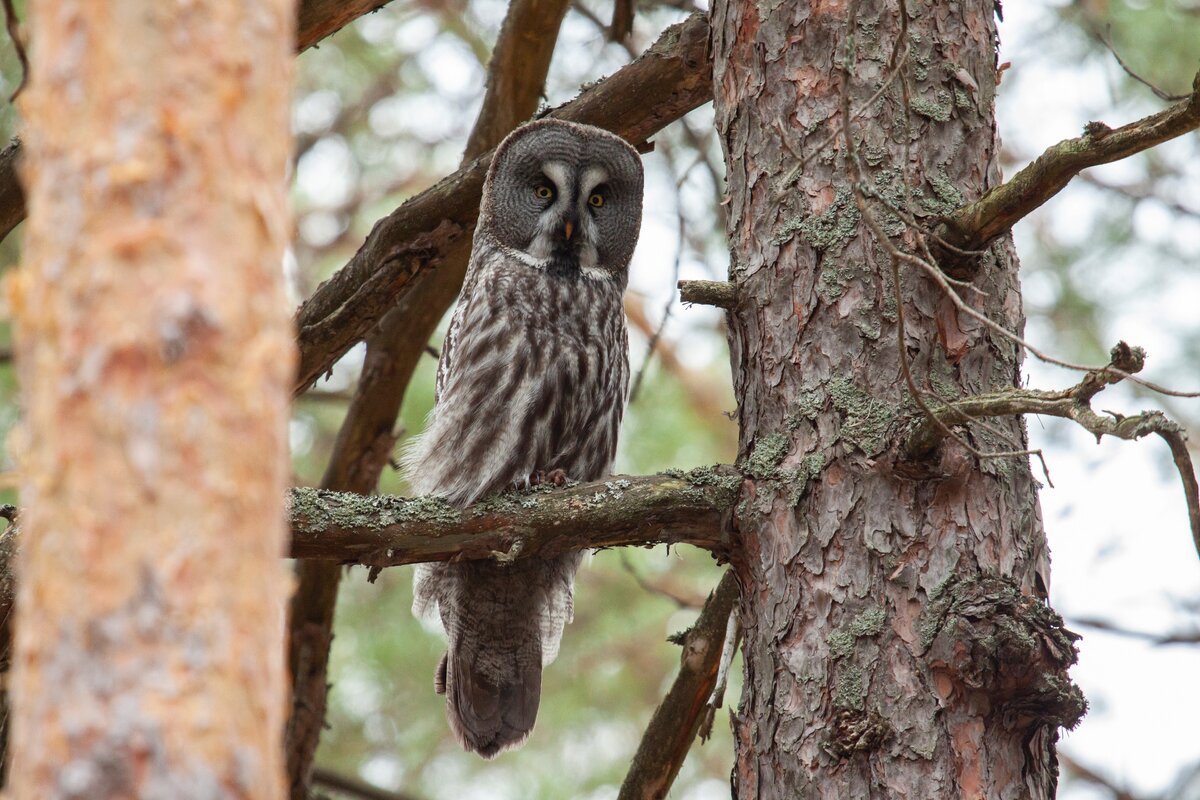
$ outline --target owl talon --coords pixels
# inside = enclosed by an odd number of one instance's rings
[[[549,484],[559,487],[565,486],[571,481],[564,469],[555,469],[547,472],[539,469],[532,473],[528,481],[529,485],[534,486]]]

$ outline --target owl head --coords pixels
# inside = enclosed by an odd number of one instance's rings
[[[497,148],[483,188],[479,228],[524,263],[555,276],[614,280],[624,285],[629,263],[639,235],[642,212],[643,170],[638,152],[620,137],[597,127],[545,118],[525,125],[512,132]]]

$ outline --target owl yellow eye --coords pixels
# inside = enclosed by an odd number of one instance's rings
[[[535,187],[535,194],[539,199],[548,200],[553,197],[553,191],[548,185],[543,184]]]
[[[588,200],[589,205],[598,208],[604,205],[604,197],[599,193],[592,193]]]

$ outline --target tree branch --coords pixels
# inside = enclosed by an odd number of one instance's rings
[[[1188,98],[1160,112],[1115,129],[1098,122],[1088,123],[1083,136],[1056,143],[1005,183],[992,189],[976,201],[958,209],[940,223],[934,237],[944,242],[937,253],[939,261],[952,277],[970,279],[978,268],[977,259],[958,251],[972,253],[985,249],[992,240],[1008,231],[1013,225],[1062,190],[1074,176],[1086,168],[1122,159],[1194,130],[1200,125],[1200,72]]]
[[[670,690],[655,712],[645,732],[619,793],[618,800],[660,800],[666,796],[710,708],[709,702],[717,683],[727,635],[727,625],[738,598],[739,591],[733,571],[727,571],[707,601],[695,625],[683,634],[680,670]]]
[[[733,283],[725,281],[703,280],[682,280],[677,283],[682,303],[713,306],[728,310],[735,307],[737,299],[736,287]]]
[[[357,254],[306,301],[297,314],[301,358],[295,390],[301,393],[367,333],[410,287],[444,261],[450,248],[469,235],[477,216],[480,191],[490,159],[489,151],[378,221]],[[708,18],[699,14],[667,29],[643,56],[607,78],[585,89],[579,96],[548,115],[595,125],[613,131],[636,145],[675,119],[711,99],[711,65],[708,47]]]
[[[297,52],[302,52],[366,13],[374,12],[391,0],[302,0],[298,10],[298,19],[296,43]],[[26,217],[25,198],[18,174],[17,167],[22,148],[19,138],[15,137],[0,154],[0,242]]]
[[[971,397],[932,407],[929,419],[922,420],[908,435],[904,449],[909,458],[920,458],[939,443],[943,435],[938,425],[964,424],[986,417],[1037,414],[1059,417],[1072,420],[1096,436],[1098,442],[1105,435],[1128,440],[1134,440],[1153,433],[1162,437],[1168,444],[1184,487],[1190,525],[1196,549],[1200,555],[1200,492],[1183,429],[1160,411],[1146,411],[1129,417],[1109,412],[1105,417],[1092,409],[1090,401],[1103,388],[1141,370],[1145,359],[1144,351],[1121,342],[1112,349],[1110,365],[1088,372],[1080,383],[1067,389],[1054,391],[1015,388]]]
[[[591,548],[688,543],[724,557],[731,548],[726,522],[733,510],[741,483],[741,473],[727,466],[651,476],[622,476],[560,489],[545,487],[493,496],[461,511],[439,499],[360,495],[305,488],[291,489],[289,509],[293,535],[290,557],[361,564],[377,568],[422,562],[490,558],[503,562],[536,555],[546,557]]]
[[[389,791],[381,789],[357,778],[317,766],[313,768],[313,785],[333,790],[363,800],[417,800],[413,795]]]

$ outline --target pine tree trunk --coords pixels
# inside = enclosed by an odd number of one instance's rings
[[[281,634],[288,579],[284,566],[287,414],[296,355],[280,268],[289,233],[285,177],[290,150],[289,109],[295,12],[290,0],[84,3],[73,0],[40,0],[31,4],[33,74],[26,94],[28,222],[24,265],[9,286],[25,421],[16,439],[25,509],[15,649],[11,792],[18,798],[282,798],[282,738],[285,679]]]
[[[853,110],[866,106],[850,127],[868,188],[898,207],[906,206],[906,174],[916,221],[923,226],[999,181],[993,113],[997,73],[992,0],[951,4],[908,1],[907,60],[878,100],[870,99],[890,77],[889,60],[902,31],[896,1],[781,3],[717,0],[713,14],[716,113],[728,166],[731,273],[738,297],[729,332],[741,428],[740,452],[752,473],[736,521],[744,549],[734,565],[741,584],[746,682],[734,723],[737,750],[733,784],[738,798],[1051,798],[1058,780],[1054,749],[1059,724],[1077,721],[1085,704],[1065,674],[1074,657],[1073,642],[1045,602],[1049,564],[1034,481],[1025,458],[977,459],[952,439],[916,459],[902,447],[908,420],[920,418],[902,376],[891,262],[857,209],[841,134],[840,102],[845,87]],[[961,313],[929,277],[904,264],[900,284],[907,329],[904,345],[918,385],[951,396],[1012,387],[1019,380],[1020,348]],[[1023,328],[1016,257],[1007,237],[989,251],[968,301],[1012,332]],[[900,248],[916,249],[915,231],[877,200],[869,205]],[[1011,449],[1001,438],[973,425],[967,435],[980,450]],[[1021,422],[1003,418],[990,424],[1015,444],[1026,441]],[[843,86],[842,62],[851,51],[850,87]]]

